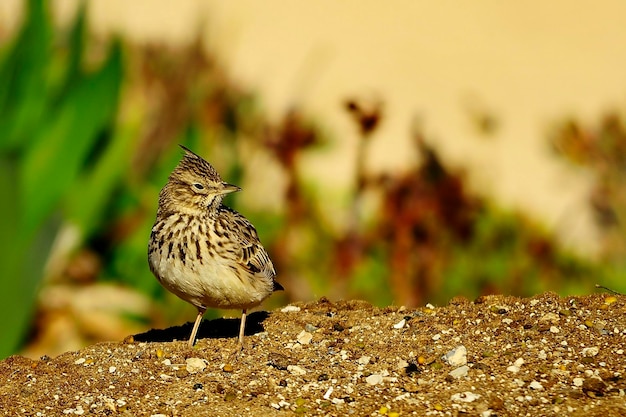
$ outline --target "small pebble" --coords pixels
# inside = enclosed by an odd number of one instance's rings
[[[543,390],[543,386],[538,382],[534,380],[529,384],[529,387],[534,390]]]
[[[596,357],[599,352],[599,347],[590,347],[586,348],[583,348],[582,353],[583,356],[588,357]]]
[[[298,312],[301,310],[300,307],[295,306],[291,305],[289,305],[281,309],[281,312],[285,313],[290,312]]]
[[[605,298],[605,303],[606,305],[610,305],[616,302],[617,300],[618,299],[614,296],[607,296],[609,297]]]
[[[402,319],[397,323],[393,325],[393,328],[396,329],[401,329],[405,326],[406,322],[406,319]]]
[[[364,356],[366,355],[362,356],[356,361],[361,365],[365,365],[369,364],[370,360],[371,360],[370,356]]]
[[[79,365],[79,364],[83,364],[86,360],[85,358],[81,358],[77,359],[74,363],[74,364]]]
[[[109,373],[115,373],[116,369],[116,367],[115,366],[111,366],[109,369]]]
[[[194,374],[204,370],[205,369],[207,365],[207,361],[203,359],[194,357],[186,359],[186,369],[190,374]]]
[[[579,377],[573,379],[573,385],[577,387],[581,387],[583,385],[584,381],[584,379]]]
[[[315,326],[309,323],[308,322],[305,326],[305,330],[308,332],[312,333],[319,329]]]
[[[442,358],[447,363],[452,366],[459,366],[467,364],[467,350],[464,345],[460,345],[446,353]]]
[[[468,375],[469,368],[467,365],[463,365],[451,371],[448,375],[450,375],[452,378],[457,379],[464,377]]]
[[[298,343],[302,345],[309,345],[312,339],[312,334],[304,330],[298,334],[297,339]]]
[[[558,314],[551,312],[549,312],[542,316],[539,320],[541,322],[558,323],[560,320],[560,318]]]
[[[372,374],[366,378],[366,383],[369,385],[375,385],[380,384],[383,380],[383,379],[382,375],[378,374]]]
[[[397,364],[396,369],[400,370],[405,369],[408,367],[409,367],[409,363],[405,360],[403,359],[399,359]],[[415,365],[414,367],[416,368]]]
[[[330,386],[326,392],[323,397],[325,400],[329,400],[334,390],[332,386],[331,387]]]
[[[550,328],[550,332],[554,334],[556,334],[560,332],[559,328],[555,326],[551,326]]]
[[[299,366],[295,365],[289,365],[288,364],[287,369],[291,374],[296,375],[302,375],[306,374],[307,371],[303,368]]]
[[[518,358],[514,363],[514,364],[508,367],[507,366],[507,371],[514,373],[516,373],[520,371],[520,367],[524,364],[524,360],[522,358]]]
[[[454,401],[462,402],[466,402],[467,403],[472,402],[480,398],[481,396],[472,392],[468,391],[465,392],[460,393],[452,394],[451,399]]]

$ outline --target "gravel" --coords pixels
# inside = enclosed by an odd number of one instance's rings
[[[233,361],[228,360],[237,344],[238,319],[221,319],[203,323],[197,345],[191,350],[185,346],[190,325],[138,334],[121,342],[102,343],[52,358],[33,360],[14,355],[0,362],[0,410],[7,415],[24,416],[185,416],[360,415],[393,417],[406,415],[449,416],[609,416],[626,415],[626,297],[603,294],[564,298],[548,293],[531,298],[484,296],[472,302],[458,297],[442,308],[430,305],[414,309],[392,306],[380,309],[361,301],[296,303],[271,313],[257,312],[250,315],[245,350]]]

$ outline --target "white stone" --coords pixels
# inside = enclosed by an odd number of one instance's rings
[[[508,367],[507,366],[507,371],[511,372],[512,373],[516,373],[520,371],[520,368],[518,366],[512,365]]]
[[[530,388],[534,390],[543,390],[544,388],[541,383],[537,382],[538,381],[533,380],[529,385]]]
[[[542,316],[539,320],[540,322],[544,322],[557,323],[560,321],[560,318],[558,314],[551,312],[549,312]]]
[[[480,398],[481,396],[472,392],[468,391],[460,393],[456,393],[451,396],[451,400],[461,402],[465,402],[467,403],[472,402]]]
[[[444,355],[442,359],[452,366],[461,366],[467,364],[467,350],[464,345],[460,345],[455,348]]]
[[[207,365],[207,361],[203,359],[194,357],[186,359],[186,369],[190,374],[194,374],[204,370],[205,369]]]
[[[303,375],[307,373],[307,371],[303,368],[297,365],[289,365],[288,364],[287,369],[291,374],[296,375]]]
[[[594,357],[598,355],[599,351],[599,347],[589,347],[587,348],[583,348],[582,352],[583,356],[588,357]]]
[[[302,345],[309,345],[312,339],[312,334],[304,330],[298,334],[297,339],[298,343]]]
[[[401,329],[405,326],[406,322],[406,319],[402,319],[397,323],[393,325],[393,328],[396,329]]]
[[[281,312],[285,313],[290,312],[298,312],[301,310],[300,307],[289,305],[281,309]]]
[[[375,385],[380,384],[383,380],[383,376],[379,374],[372,374],[366,378],[366,383],[370,385]]]
[[[581,387],[583,385],[584,381],[584,379],[582,378],[574,378],[573,381],[573,385],[577,387]]]
[[[365,365],[369,364],[370,360],[371,360],[370,356],[364,356],[366,355],[362,356],[356,361],[361,365]]]
[[[404,369],[408,367],[409,365],[409,363],[405,360],[403,359],[399,359],[398,362],[396,369]]]
[[[462,366],[457,368],[450,372],[449,373],[450,376],[456,379],[458,379],[467,376],[469,369],[469,368],[466,364]]]

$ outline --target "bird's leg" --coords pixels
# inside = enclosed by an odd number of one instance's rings
[[[245,330],[245,326],[247,313],[247,309],[243,309],[242,312],[240,327],[239,333],[239,337],[238,342],[240,347],[243,348],[243,342]]]
[[[195,341],[196,336],[203,316],[206,310],[206,308],[198,308],[198,314],[195,322],[188,342],[188,346],[189,348],[193,348]]]
[[[241,321],[238,340],[236,348],[232,351],[229,357],[229,361],[237,361],[239,353],[243,350],[244,345],[243,344],[245,329],[245,325],[247,313],[247,309],[243,309],[242,312]]]

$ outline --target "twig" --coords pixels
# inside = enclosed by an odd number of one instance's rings
[[[621,293],[604,286],[597,284],[596,283],[595,287],[601,289],[603,289],[612,293],[616,295],[626,295],[622,293]]]

